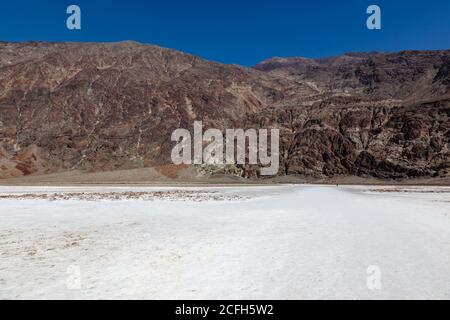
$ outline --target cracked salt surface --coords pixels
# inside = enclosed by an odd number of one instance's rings
[[[133,191],[111,192],[81,192],[37,193],[0,194],[0,200],[44,200],[51,201],[74,200],[94,201],[105,200],[144,200],[148,201],[157,200],[180,201],[194,201],[198,202],[205,201],[229,201],[247,199],[239,195],[234,195],[230,194],[226,195],[217,192],[205,191],[172,190],[167,190],[165,191]]]
[[[450,205],[447,193],[369,192],[372,187],[296,186],[261,187],[189,188],[99,187],[0,187],[0,299],[60,299],[121,298],[172,299],[267,299],[340,298],[347,299],[450,298]],[[380,266],[382,288],[370,291],[367,287],[367,268],[372,265]],[[79,268],[79,289],[70,288],[73,266]],[[62,198],[48,199],[40,195],[63,194]],[[166,199],[154,197],[161,192],[171,196]],[[152,201],[142,201],[142,194],[149,195]],[[133,195],[116,199],[117,193]],[[191,201],[197,193],[199,201]]]

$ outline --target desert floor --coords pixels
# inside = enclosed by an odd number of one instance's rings
[[[0,186],[0,299],[76,299],[118,298],[157,299],[371,299],[450,299],[450,187],[281,185],[277,186],[180,187],[107,186],[47,187]]]

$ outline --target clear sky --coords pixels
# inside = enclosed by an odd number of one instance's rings
[[[159,45],[191,53],[210,60],[251,66],[269,57],[278,56],[284,57],[293,56],[316,57],[330,56],[352,51],[396,51],[406,49],[450,49],[450,0],[251,0],[168,0],[164,1],[146,0],[70,0],[3,0],[0,4],[0,41],[114,41],[131,40]],[[69,4],[79,5],[82,12],[82,30],[70,31],[66,28],[66,9]],[[367,30],[366,25],[366,9],[371,4],[380,5],[382,12],[382,30]]]

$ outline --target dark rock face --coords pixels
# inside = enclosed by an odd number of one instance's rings
[[[205,128],[279,128],[281,132],[281,164],[279,174],[298,174],[315,176],[354,175],[394,178],[449,176],[450,102],[449,51],[402,52],[395,54],[351,54],[329,59],[272,59],[251,69],[209,62],[177,51],[130,42],[105,44],[0,43],[0,178],[80,169],[94,171],[134,168],[170,164],[171,132],[178,128],[191,128],[194,120],[202,120]],[[258,169],[250,166],[231,171],[247,177],[258,175]]]
[[[450,121],[448,114],[450,106],[450,100],[429,102],[416,105],[400,105],[384,102],[355,103],[350,101],[348,106],[342,105],[342,101],[335,103],[325,100],[311,106],[302,108],[290,107],[267,110],[261,115],[269,125],[277,126],[282,129],[281,161],[284,174],[321,175],[329,176],[342,175],[372,176],[379,178],[398,178],[447,176],[450,163],[449,141]]]

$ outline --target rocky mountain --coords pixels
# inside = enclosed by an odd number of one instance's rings
[[[411,51],[396,53],[349,54],[328,59],[276,58],[263,62],[252,68],[210,62],[178,51],[132,42],[110,43],[14,43],[2,42],[0,46],[0,178],[63,172],[73,170],[97,171],[170,166],[170,155],[172,147],[171,132],[178,128],[191,128],[194,120],[202,120],[205,128],[249,128],[272,127],[281,129],[281,167],[279,174],[331,177],[337,175],[357,175],[366,177],[397,178],[449,176],[450,163],[450,51]],[[250,166],[195,168],[205,174],[230,174],[257,178],[258,168]]]
[[[332,93],[358,95],[378,100],[383,99],[398,99],[414,101],[420,99],[444,96],[450,94],[449,87],[449,79],[450,57],[449,51],[404,51],[397,53],[349,53],[336,57],[318,59],[292,58],[273,58],[258,64],[255,69],[263,71],[302,82],[311,82],[322,92],[334,92]]]

